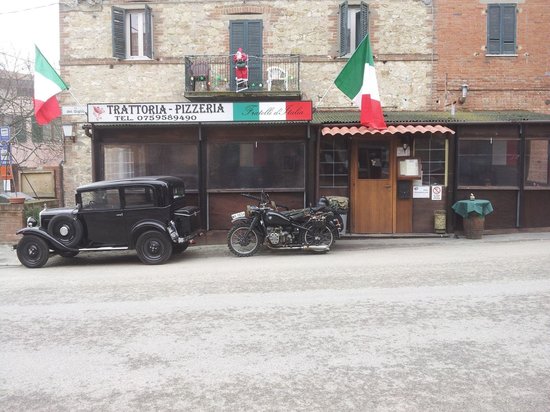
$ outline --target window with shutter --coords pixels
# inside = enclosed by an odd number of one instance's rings
[[[151,8],[146,5],[141,9],[126,9],[114,6],[112,8],[112,35],[113,57],[120,59],[149,58],[153,58],[152,45],[152,15]]]
[[[339,12],[340,56],[344,56],[352,54],[364,38],[368,33],[368,6],[364,1],[357,5],[349,5],[347,0],[339,5]]]
[[[516,54],[516,4],[489,4],[487,11],[487,54],[504,55]]]
[[[232,57],[240,47],[248,56],[248,89],[260,88],[262,83],[262,67],[263,45],[263,24],[262,20],[235,20],[230,22],[229,31],[230,29],[230,53]],[[231,77],[231,89],[235,90],[235,76]],[[233,60],[230,58],[230,64],[233,65]]]

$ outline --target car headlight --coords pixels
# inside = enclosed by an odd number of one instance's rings
[[[30,215],[27,219],[27,227],[35,227],[37,224],[37,222],[35,218],[31,216]]]

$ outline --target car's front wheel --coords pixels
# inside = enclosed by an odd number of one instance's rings
[[[167,235],[157,230],[151,230],[140,235],[136,243],[136,251],[139,258],[143,263],[152,265],[165,263],[172,255],[172,244]]]
[[[19,242],[17,246],[17,256],[20,262],[25,266],[29,268],[39,268],[45,265],[49,258],[49,248],[46,242],[40,237],[32,235],[25,235]]]

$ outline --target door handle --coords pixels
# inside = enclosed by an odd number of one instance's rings
[[[391,185],[385,185],[385,188],[388,189],[392,187]]]
[[[114,216],[118,217],[122,217],[123,215],[122,211],[121,213],[118,213]]]

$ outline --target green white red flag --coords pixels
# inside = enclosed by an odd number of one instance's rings
[[[360,44],[355,51],[334,82],[336,86],[358,106],[361,110],[360,122],[362,125],[376,129],[383,129],[387,128],[382,111],[378,86],[375,70],[373,57],[370,45],[369,36],[367,35]]]
[[[42,54],[38,47],[35,47],[35,63],[34,86],[34,108],[36,120],[39,125],[45,125],[61,115],[61,110],[56,95],[60,92],[69,88],[67,86],[55,70]]]

